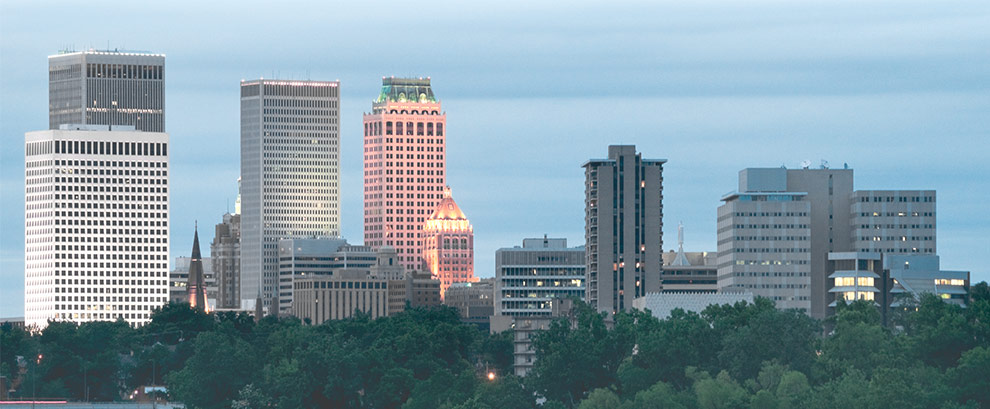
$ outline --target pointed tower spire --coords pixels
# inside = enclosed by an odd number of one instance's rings
[[[207,311],[206,300],[206,290],[204,281],[202,260],[198,236],[198,222],[196,222],[194,229],[194,238],[191,256],[187,286],[189,298],[189,303],[192,308],[202,311]]]
[[[683,224],[679,222],[678,231],[678,249],[677,254],[674,260],[670,265],[677,266],[689,266],[690,264],[683,250],[684,232]]]

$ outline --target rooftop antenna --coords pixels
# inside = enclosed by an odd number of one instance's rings
[[[809,169],[811,162],[810,160],[803,160],[801,163],[801,168],[804,169]]]

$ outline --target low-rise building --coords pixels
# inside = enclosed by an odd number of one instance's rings
[[[675,309],[681,309],[687,312],[701,313],[705,309],[712,305],[723,305],[728,304],[733,305],[741,301],[753,304],[754,297],[751,292],[738,292],[702,293],[672,293],[668,292],[658,293],[650,293],[633,301],[634,308],[644,311],[648,310],[655,317],[662,319],[668,318]]]
[[[678,248],[676,252],[672,250],[662,254],[663,266],[661,272],[662,287],[660,293],[715,293],[718,289],[718,268],[716,252],[687,252],[683,251],[684,231],[682,224],[678,228]]]
[[[406,274],[405,278],[400,280],[391,280],[388,282],[389,304],[389,315],[393,315],[400,312],[404,311],[407,305],[410,307],[432,307],[441,305],[440,292],[440,281],[432,278],[432,275],[428,272],[415,271]]]

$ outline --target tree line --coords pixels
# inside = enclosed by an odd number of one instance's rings
[[[193,408],[367,408],[520,409],[743,408],[990,408],[990,293],[985,282],[973,286],[967,308],[945,303],[930,295],[892,315],[889,326],[882,325],[878,308],[865,300],[838,306],[835,316],[821,323],[798,311],[778,310],[770,300],[709,307],[700,314],[676,310],[665,320],[641,311],[619,313],[610,318],[579,302],[572,318],[558,320],[532,340],[537,360],[527,378],[512,376],[513,333],[489,334],[460,321],[457,311],[447,307],[413,308],[394,316],[375,319],[363,315],[313,326],[292,318],[267,317],[257,322],[246,314],[198,312],[184,304],[170,304],[155,312],[150,323],[136,330],[123,322],[52,323],[43,331],[34,333],[5,324],[0,327],[0,373],[13,383],[18,398],[42,397],[97,401],[120,401],[142,385],[164,385],[171,398]]]

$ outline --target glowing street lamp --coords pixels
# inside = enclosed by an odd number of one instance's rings
[[[487,379],[490,381],[494,381],[496,377],[495,373],[493,371],[489,371],[487,374]]]

